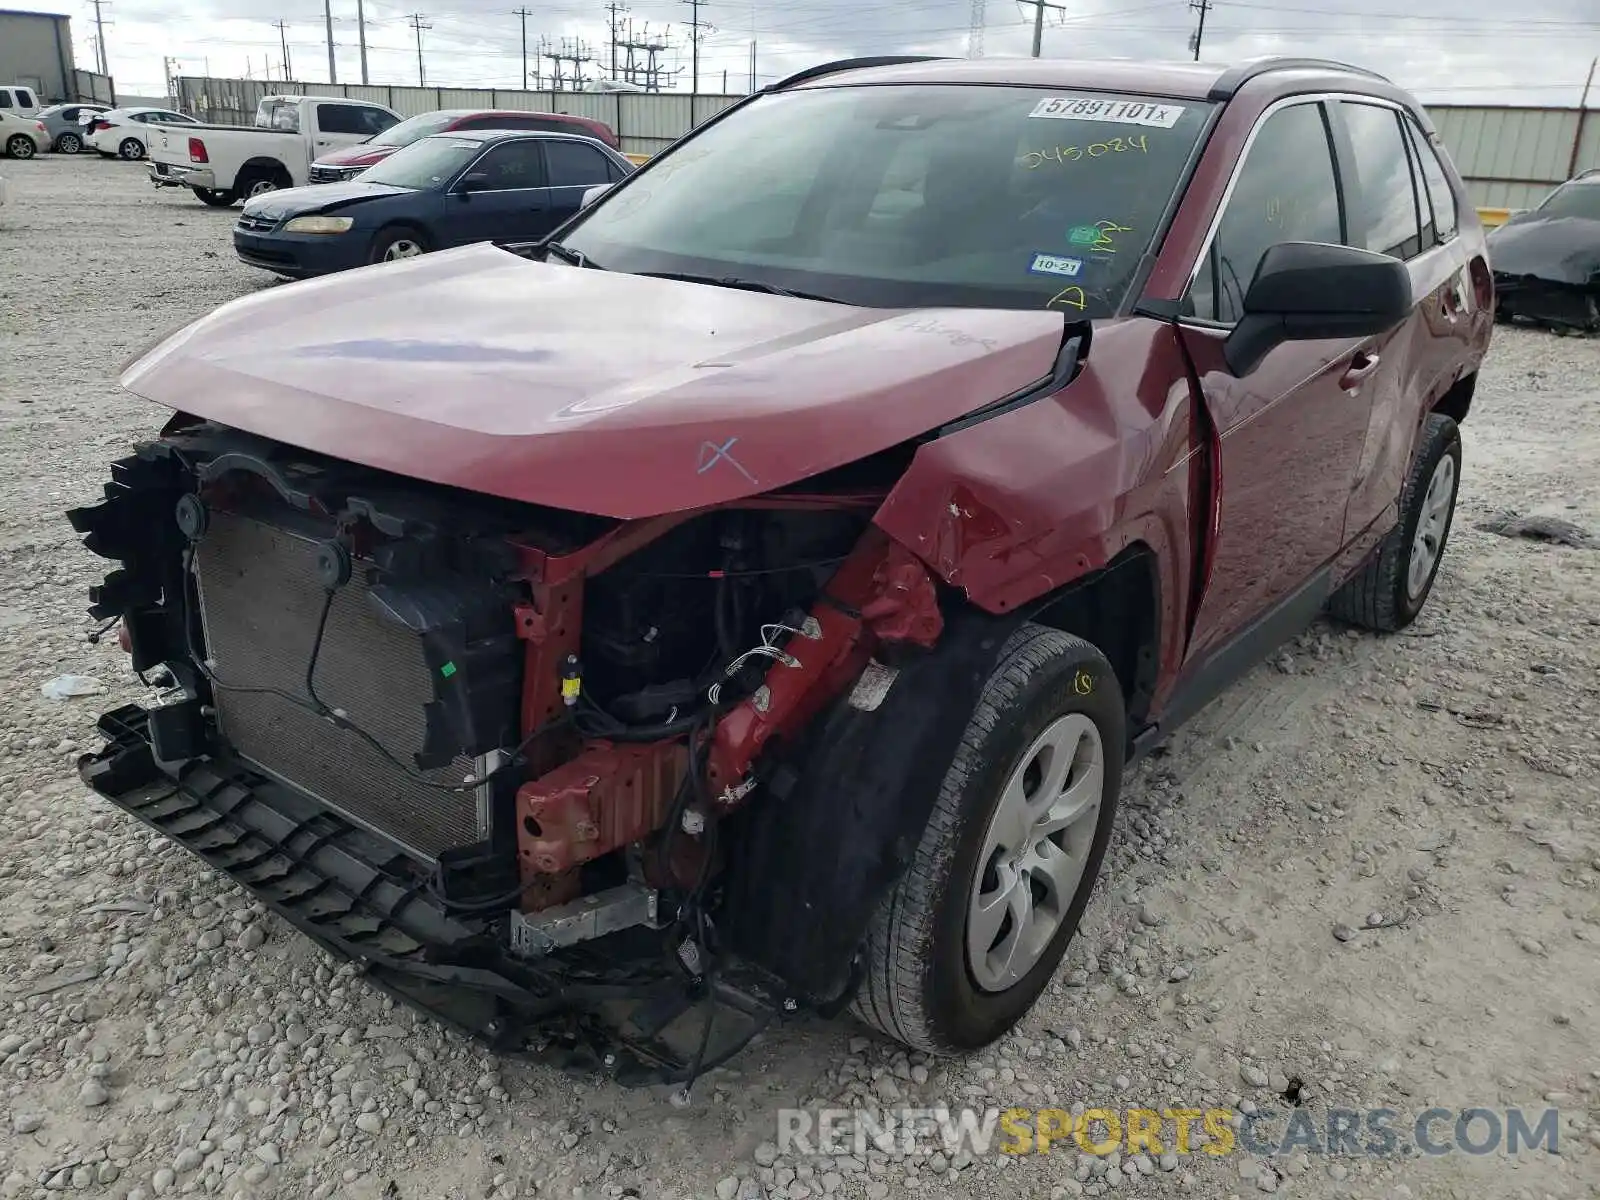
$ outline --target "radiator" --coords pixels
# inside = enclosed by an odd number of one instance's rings
[[[361,737],[280,696],[246,688],[273,688],[310,703],[305,680],[325,595],[315,573],[316,543],[306,537],[245,517],[214,510],[194,556],[206,645],[212,666],[220,731],[236,753],[249,763],[424,858],[435,859],[441,850],[480,840],[485,828],[477,791],[447,792],[408,775]],[[317,698],[338,710],[413,773],[443,784],[459,784],[475,769],[472,759],[459,757],[447,767],[418,773],[413,755],[424,744],[424,706],[433,690],[418,638],[377,618],[360,561],[350,582],[334,594],[313,677]]]

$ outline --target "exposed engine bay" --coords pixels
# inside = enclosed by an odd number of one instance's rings
[[[102,717],[108,748],[79,763],[89,784],[246,886],[333,952],[362,961],[374,982],[508,1051],[536,1042],[587,1061],[625,1049],[636,1080],[688,1080],[735,1052],[778,1010],[837,1007],[849,999],[848,961],[829,962],[805,979],[747,916],[744,942],[730,953],[725,885],[750,810],[788,802],[801,748],[821,713],[844,704],[868,712],[882,702],[902,657],[937,643],[945,625],[934,580],[920,561],[869,522],[885,488],[869,478],[766,495],[728,507],[628,521],[543,509],[387,475],[181,416],[155,441],[115,465],[104,501],[70,514],[90,550],[121,563],[92,595],[94,617],[122,625],[121,641],[155,696]]]

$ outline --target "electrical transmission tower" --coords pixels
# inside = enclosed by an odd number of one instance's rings
[[[986,23],[986,0],[972,0],[971,7],[968,50],[968,58],[982,57],[984,53],[984,35]]]
[[[659,56],[672,46],[666,32],[652,35],[646,24],[636,37],[631,18],[627,23],[628,35],[617,43],[619,49],[625,51],[625,64],[622,69],[625,81],[637,85],[650,92],[661,92],[663,76],[673,74],[659,64]]]
[[[550,49],[548,41],[542,43],[542,56],[550,59],[554,62],[553,77],[553,91],[580,90],[588,80],[583,71],[583,67],[595,58],[582,38],[564,38],[559,49]],[[571,64],[571,74],[567,74],[563,71],[564,64]]]
[[[426,22],[423,14],[414,13],[408,16],[408,20],[415,33],[416,40],[419,86],[425,86],[425,73],[423,51],[423,32],[432,28],[431,23]]]

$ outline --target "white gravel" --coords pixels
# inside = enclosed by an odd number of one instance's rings
[[[841,1024],[790,1023],[701,1084],[692,1107],[491,1057],[380,997],[186,856],[86,792],[71,771],[101,709],[135,696],[116,647],[86,643],[85,590],[106,567],[78,547],[61,510],[93,498],[113,457],[163,418],[115,389],[115,369],[159,333],[265,282],[232,258],[227,214],[148,187],[137,165],[57,158],[4,165],[14,198],[0,215],[0,667],[8,682],[0,757],[0,1196],[464,1197],[808,1197],[1141,1195],[1472,1198],[1600,1197],[1600,553],[1505,539],[1473,528],[1501,509],[1559,515],[1600,533],[1600,342],[1501,329],[1468,426],[1463,503],[1434,600],[1408,635],[1380,640],[1321,624],[1225,696],[1129,781],[1110,870],[1054,989],[1014,1038],[968,1061],[926,1063]],[[1142,1154],[1109,1162],[1067,1148],[1023,1160],[778,1155],[776,1109],[801,1103],[1283,1108],[1293,1077],[1318,1121],[1328,1107],[1561,1107],[1559,1155],[1367,1159]],[[61,673],[96,677],[110,694],[50,701],[39,687]]]

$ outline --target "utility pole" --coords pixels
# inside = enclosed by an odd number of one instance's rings
[[[412,13],[408,19],[416,35],[417,53],[419,86],[425,86],[425,77],[422,33],[432,28],[431,24],[426,22],[422,13]]]
[[[1064,5],[1043,0],[1020,0],[1021,3],[1034,5],[1035,11],[1032,40],[1031,57],[1036,58],[1041,57],[1044,16],[1046,8],[1066,12]]]
[[[333,20],[331,10],[331,0],[324,0],[329,79],[330,85],[337,83],[333,28]]]
[[[628,11],[627,7],[616,0],[612,0],[605,6],[608,17],[609,55],[609,77],[615,81],[618,77],[618,50],[621,43],[622,15]]]
[[[361,79],[363,85],[367,85],[369,81],[368,70],[367,47],[365,37],[364,5],[362,0],[357,0],[357,10],[358,32]]]
[[[698,14],[703,0],[682,0],[691,7],[690,35],[691,51],[691,94],[699,94],[699,69],[700,45],[704,37],[715,31],[712,26],[701,21]]]
[[[527,7],[517,9],[511,14],[519,16],[521,27],[521,58],[522,62],[521,73],[521,87],[526,90],[528,86],[528,77],[527,19],[531,14]]]
[[[1212,5],[1212,0],[1190,0],[1190,8],[1198,13],[1198,23],[1195,33],[1191,36],[1190,45],[1194,61],[1199,61],[1203,38],[1206,15]]]
[[[104,33],[104,22],[102,8],[110,0],[89,0],[94,8],[95,14],[97,61],[100,74],[109,76],[108,58]]]
[[[756,39],[752,37],[750,44],[749,79],[749,93],[753,95],[755,91],[756,73],[757,47]]]
[[[286,31],[288,27],[288,23],[281,18],[273,24],[280,34],[280,42],[283,55],[285,81],[293,79],[289,47],[288,47]]]
[[[179,103],[179,99],[175,85],[175,73],[180,64],[177,60],[169,56],[163,56],[164,75],[166,80],[166,97],[176,108]]]
[[[984,36],[986,25],[986,0],[972,0],[969,21],[968,58],[982,57],[984,53]]]

